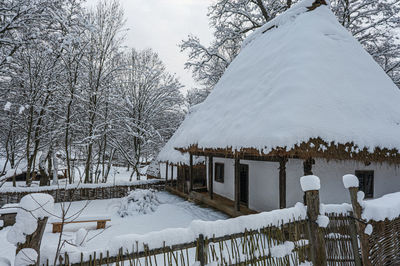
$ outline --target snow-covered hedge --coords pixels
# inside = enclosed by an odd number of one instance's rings
[[[156,194],[156,191],[152,189],[137,189],[132,191],[125,197],[120,200],[120,204],[119,208],[118,213],[121,217],[129,216],[137,214],[145,214],[149,213],[154,212],[159,204],[160,204]]]

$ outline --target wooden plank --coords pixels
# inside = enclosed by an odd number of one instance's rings
[[[84,220],[78,221],[80,220],[72,221],[65,221],[64,224],[76,223],[80,223],[95,222],[100,222],[98,221],[102,222],[111,221],[111,219],[100,219],[98,220]],[[52,222],[51,224],[55,225],[62,224],[64,223],[60,222]]]

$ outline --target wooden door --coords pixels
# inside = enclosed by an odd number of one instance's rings
[[[248,206],[249,198],[249,169],[248,165],[244,164],[240,164],[240,202],[245,205]]]

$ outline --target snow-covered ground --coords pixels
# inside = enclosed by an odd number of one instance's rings
[[[112,238],[128,234],[143,234],[168,228],[178,228],[187,227],[194,220],[212,221],[227,218],[227,216],[208,208],[203,208],[166,192],[155,192],[159,202],[154,211],[146,214],[140,213],[133,213],[133,215],[121,217],[118,213],[121,199],[99,200],[91,201],[86,208],[87,201],[73,202],[70,209],[69,214],[77,212],[84,208],[81,216],[109,216],[112,222],[107,222],[106,229],[102,229],[96,230],[96,223],[83,223],[66,225],[64,229],[63,239],[75,244],[77,236],[77,231],[81,228],[85,228],[88,232],[84,245],[79,247],[66,244],[65,250],[70,252],[83,250],[91,250],[104,247]],[[52,233],[52,226],[48,224],[42,241],[41,254],[53,259],[58,241],[59,234]],[[4,257],[12,262],[14,261],[15,247],[7,241],[6,237],[10,227],[0,230],[0,257]],[[56,204],[56,213],[60,213],[61,208],[61,204]]]

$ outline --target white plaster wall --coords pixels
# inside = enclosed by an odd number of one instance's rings
[[[385,164],[378,164],[374,163],[368,166],[361,162],[353,161],[327,161],[323,159],[316,159],[312,170],[314,175],[320,177],[321,183],[320,198],[322,203],[337,203],[350,202],[349,193],[344,187],[342,181],[342,176],[346,174],[354,174],[356,170],[374,170],[374,198],[380,197],[386,194],[400,191],[400,168],[393,165]],[[297,202],[303,202],[303,192],[301,191],[299,179],[303,174],[303,161],[301,160],[291,159],[287,165],[287,206],[292,206]]]
[[[298,202],[303,202],[303,191],[301,190],[300,183],[300,177],[303,176],[304,171],[303,170],[303,161],[301,160],[289,159],[286,165],[286,206],[289,207],[293,206]]]
[[[215,163],[224,163],[224,183],[216,182],[214,176],[213,177],[213,191],[217,194],[225,197],[229,199],[234,200],[234,159],[218,158],[214,157],[213,160],[214,165],[213,170],[213,176],[215,172]]]
[[[342,176],[346,174],[354,174],[356,170],[374,170],[374,198],[380,197],[385,194],[396,192],[400,192],[400,166],[384,164],[372,164],[366,167],[364,163],[353,161],[327,161],[323,159],[316,159],[312,169],[313,173],[321,178],[321,184],[320,197],[322,203],[337,203],[350,202],[349,193],[344,187],[342,181]],[[259,211],[267,211],[279,208],[279,163],[241,160],[241,163],[249,165],[249,208]],[[303,192],[300,186],[300,177],[303,176],[303,161],[298,159],[289,159],[286,165],[287,185],[286,195],[287,207],[293,206],[298,202],[303,202]],[[214,193],[228,198],[234,201],[234,159],[214,158],[213,163],[225,163],[224,183],[217,182],[213,179]]]
[[[240,160],[240,164],[247,164],[249,167],[249,208],[253,210],[260,211],[267,211],[279,208],[279,163],[267,162],[256,161]]]
[[[173,176],[175,180],[177,176],[177,166],[174,166],[168,165],[168,177],[169,181],[171,179],[172,169],[173,167]],[[160,174],[162,179],[165,179],[166,175],[166,168],[165,170],[166,164],[164,163],[160,163]]]

